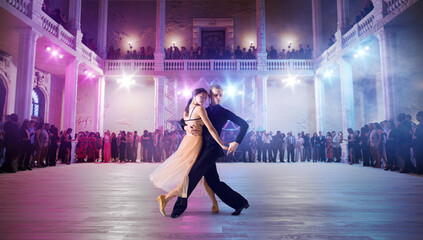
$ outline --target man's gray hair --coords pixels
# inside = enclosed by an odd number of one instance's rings
[[[224,91],[223,90],[222,86],[219,85],[219,84],[214,84],[210,86],[210,94],[211,94],[213,89],[216,89]]]

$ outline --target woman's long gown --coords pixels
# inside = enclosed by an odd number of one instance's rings
[[[111,147],[110,136],[106,135],[104,137],[103,155],[104,162],[110,162],[111,158]]]
[[[156,187],[160,188],[167,192],[171,192],[181,197],[186,198],[187,194],[189,180],[188,175],[200,152],[203,140],[202,135],[202,128],[204,124],[200,118],[196,119],[191,119],[191,117],[185,121],[188,127],[187,134],[182,140],[176,152],[173,154],[166,160],[150,175],[150,179]]]

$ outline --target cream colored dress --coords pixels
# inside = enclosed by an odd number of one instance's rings
[[[186,136],[182,140],[176,152],[175,152],[167,159],[150,175],[150,179],[156,187],[160,188],[167,192],[172,192],[181,197],[185,198],[187,197],[187,193],[189,181],[188,175],[200,152],[202,145],[202,127],[204,124],[200,118],[196,119],[191,119],[191,117],[185,121],[188,127]],[[190,114],[194,111],[195,106]]]

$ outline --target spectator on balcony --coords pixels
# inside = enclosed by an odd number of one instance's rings
[[[193,47],[192,46],[188,52],[188,54],[187,58],[190,59],[195,59],[195,55],[196,55]]]
[[[250,48],[246,54],[245,60],[246,59],[255,59],[254,53],[253,52],[251,48]]]
[[[235,59],[242,59],[243,52],[241,51],[240,46],[237,46],[237,48],[234,53]]]
[[[133,50],[132,53],[132,59],[139,59],[139,56],[136,50]]]
[[[276,50],[275,50],[273,46],[272,45],[269,51],[268,50],[267,58],[270,59],[276,59],[278,58],[277,54],[278,55]]]
[[[114,59],[121,59],[121,49],[119,48],[115,51],[115,55]]]
[[[107,54],[107,59],[114,59],[115,55],[115,52],[113,46],[111,46],[110,45],[109,50]]]
[[[126,53],[125,59],[131,59],[131,51],[129,50],[127,50],[127,55]]]
[[[312,50],[310,46],[311,45],[307,45],[306,52],[305,50],[306,55],[306,59],[311,59],[312,57]]]
[[[188,52],[185,47],[181,47],[181,59],[187,59],[188,57]]]
[[[146,59],[154,59],[154,48],[153,48],[149,46],[148,45],[146,55]]]
[[[282,50],[279,54],[279,59],[286,59],[286,51],[287,50],[283,49]]]
[[[172,55],[172,59],[181,59],[181,53],[178,47],[174,46],[173,48]]]
[[[146,57],[146,55],[145,48],[143,47],[140,48],[139,59],[145,59]]]

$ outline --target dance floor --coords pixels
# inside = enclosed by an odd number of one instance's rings
[[[0,239],[177,239],[352,239],[423,239],[423,177],[410,174],[403,174],[358,166],[330,163],[228,163],[218,164],[218,169],[222,180],[249,199],[250,207],[239,216],[231,216],[232,209],[226,206],[219,200],[220,213],[213,215],[211,211],[211,203],[208,196],[199,194],[190,198],[187,211],[178,219],[161,216],[155,198],[164,192],[151,185],[148,176],[159,164],[124,163],[98,164],[89,163],[40,169],[12,174],[0,174]],[[167,212],[171,213],[174,200],[167,206]]]

